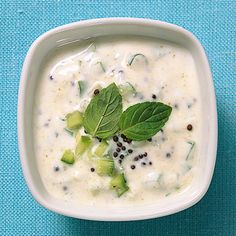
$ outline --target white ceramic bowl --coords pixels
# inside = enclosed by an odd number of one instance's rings
[[[217,144],[217,123],[216,102],[211,73],[206,55],[202,46],[193,34],[175,25],[158,21],[145,19],[119,18],[110,18],[106,19],[98,19],[78,22],[59,27],[48,32],[39,37],[32,45],[28,52],[23,66],[19,90],[18,107],[18,138],[21,161],[25,179],[32,194],[37,201],[45,207],[55,212],[68,216],[85,219],[118,221],[148,219],[171,214],[185,209],[195,204],[203,197],[207,190],[211,181],[215,164]],[[105,208],[87,206],[83,205],[76,207],[53,198],[46,191],[43,185],[40,177],[34,152],[34,142],[32,122],[32,114],[35,90],[40,66],[46,54],[51,50],[59,46],[70,42],[103,35],[122,35],[120,34],[145,36],[149,36],[170,41],[181,45],[189,50],[192,54],[196,65],[201,92],[201,97],[203,105],[203,144],[199,155],[201,158],[200,162],[201,178],[193,182],[190,188],[179,194],[151,204],[141,206],[129,207],[111,207]]]

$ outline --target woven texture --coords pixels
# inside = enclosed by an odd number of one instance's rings
[[[46,0],[39,1],[35,0],[0,0],[0,149],[0,235],[116,235],[227,235],[225,236],[236,235],[236,104],[236,0],[162,0],[128,0]],[[94,222],[74,219],[55,214],[41,207],[31,196],[23,179],[17,146],[16,112],[17,108],[17,94],[23,60],[31,43],[42,33],[56,26],[84,19],[114,16],[141,17],[157,19],[177,24],[191,31],[199,38],[206,50],[212,69],[217,98],[219,122],[219,140],[217,162],[212,184],[205,197],[194,207],[174,215],[157,219],[135,222],[116,222],[112,223],[106,222]]]

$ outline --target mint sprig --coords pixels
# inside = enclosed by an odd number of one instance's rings
[[[123,134],[128,138],[137,141],[141,141],[146,140],[155,135],[165,124],[168,120],[172,110],[173,109],[169,106],[159,102],[147,102],[139,103],[129,107],[122,114],[122,96],[120,95],[118,87],[113,83],[105,88],[101,90],[99,94],[93,97],[86,110],[84,116],[84,127],[87,132],[94,137],[98,137],[103,139],[108,138],[119,132]]]
[[[132,106],[127,109],[122,113],[119,124],[120,132],[124,134],[128,138],[137,141],[147,140],[157,133],[165,124],[168,120],[172,110],[173,109],[169,106],[159,102],[142,102],[144,103],[139,103]]]
[[[119,126],[118,125],[122,111],[122,98],[116,85],[113,83],[105,88],[101,90],[99,94],[93,97],[85,111],[84,118],[84,122],[83,124],[85,129],[88,133],[94,137],[98,137],[104,139],[110,137],[115,134],[118,130]]]

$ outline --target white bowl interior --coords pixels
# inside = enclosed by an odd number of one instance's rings
[[[88,219],[107,220],[129,220],[151,218],[170,214],[185,209],[200,200],[207,190],[211,180],[214,167],[216,152],[217,122],[214,91],[209,66],[204,52],[201,46],[192,34],[176,26],[155,21],[141,20],[114,19],[110,20],[87,21],[62,27],[45,34],[34,43],[27,56],[22,73],[21,84],[19,92],[18,126],[19,132],[19,145],[24,173],[28,185],[33,195],[41,204],[50,209],[59,213],[71,216]],[[34,96],[37,88],[38,76],[42,62],[47,54],[56,47],[72,42],[102,35],[137,35],[154,37],[176,43],[188,49],[192,54],[194,58],[197,70],[201,92],[201,96],[203,107],[203,127],[202,148],[200,152],[200,161],[201,179],[195,180],[190,187],[180,194],[168,198],[152,204],[132,207],[107,208],[91,207],[83,205],[76,207],[62,202],[51,197],[46,191],[40,178],[34,153],[33,136],[33,129],[32,125]]]

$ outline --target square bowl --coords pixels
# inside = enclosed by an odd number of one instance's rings
[[[25,179],[30,190],[34,198],[42,205],[50,210],[64,215],[82,219],[116,221],[137,220],[159,217],[175,213],[191,206],[198,202],[205,194],[210,184],[213,174],[216,156],[217,144],[217,122],[216,101],[211,73],[207,58],[203,48],[200,43],[193,34],[178,26],[163,22],[146,19],[122,18],[108,18],[83,21],[62,26],[46,32],[35,41],[30,48],[25,59],[22,71],[19,89],[18,106],[18,141],[22,167]],[[199,154],[200,158],[200,164],[201,178],[193,182],[189,188],[182,193],[154,203],[139,206],[102,208],[98,206],[94,207],[82,205],[80,206],[74,206],[54,198],[48,194],[42,182],[37,166],[37,162],[34,153],[33,122],[33,111],[34,97],[37,86],[37,77],[42,63],[48,52],[64,44],[93,37],[108,35],[125,35],[146,36],[172,42],[186,48],[193,56],[199,80],[200,93],[202,104],[203,123],[202,130],[204,142]]]

